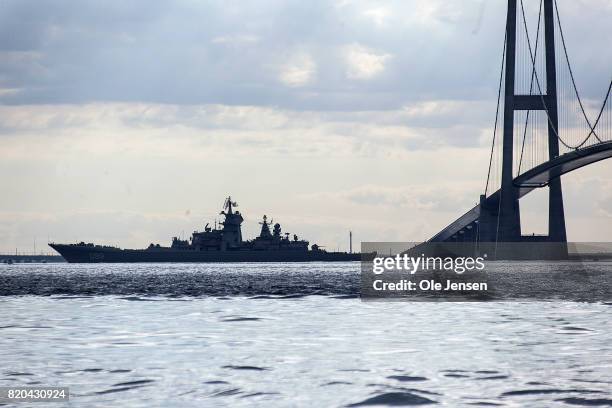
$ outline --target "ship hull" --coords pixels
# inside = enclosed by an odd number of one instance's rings
[[[48,244],[54,249],[69,263],[161,263],[166,262],[181,263],[188,262],[192,263],[243,262],[330,262],[361,261],[361,254],[319,251],[272,250],[264,251],[201,251],[164,248],[158,248],[142,250],[126,249],[81,245]]]

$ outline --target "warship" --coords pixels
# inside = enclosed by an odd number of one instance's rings
[[[264,214],[259,236],[251,240],[243,240],[241,229],[243,218],[240,211],[235,210],[238,204],[229,197],[224,202],[223,211],[219,212],[224,218],[217,228],[217,222],[214,228],[207,223],[203,231],[195,231],[187,241],[174,236],[169,247],[151,244],[145,249],[125,249],[82,242],[75,244],[66,244],[50,243],[49,246],[61,254],[68,263],[102,263],[187,262],[312,262],[361,261],[361,254],[351,252],[328,252],[316,243],[310,246],[308,241],[300,239],[294,234],[291,240],[289,233],[283,233],[279,223],[273,224]]]

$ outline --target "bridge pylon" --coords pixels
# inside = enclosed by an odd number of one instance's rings
[[[567,243],[562,189],[560,178],[556,178],[548,184],[549,194],[548,236],[522,236],[520,219],[519,188],[514,182],[513,160],[515,115],[515,111],[546,111],[548,122],[548,149],[549,161],[559,156],[557,98],[556,68],[555,59],[555,34],[553,0],[543,0],[544,44],[545,48],[546,86],[545,92],[538,87],[535,93],[526,94],[517,94],[515,89],[516,67],[517,0],[508,0],[508,9],[506,31],[504,115],[502,149],[502,165],[501,186],[499,198],[494,204],[481,198],[481,211],[479,221],[479,240],[485,242],[523,242],[530,241]]]

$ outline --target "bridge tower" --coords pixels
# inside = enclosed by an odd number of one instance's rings
[[[555,54],[555,34],[553,0],[543,0],[544,43],[545,48],[546,86],[546,95],[538,94],[524,95],[515,93],[516,61],[517,5],[517,0],[508,0],[507,29],[505,64],[505,89],[502,152],[502,165],[501,192],[496,230],[496,241],[503,242],[515,242],[526,241],[530,239],[521,235],[519,196],[518,187],[513,184],[514,124],[515,111],[530,110],[540,110],[547,111],[548,121],[548,150],[549,160],[559,156],[558,130],[557,95]],[[562,190],[560,178],[558,177],[549,182],[549,208],[548,237],[540,240],[551,242],[567,242]]]

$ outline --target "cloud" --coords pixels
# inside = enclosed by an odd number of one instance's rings
[[[90,0],[69,3],[61,1],[9,0],[4,2],[0,16],[0,90],[12,90],[0,93],[1,104],[52,104],[113,102],[276,106],[285,109],[335,111],[398,109],[407,103],[426,100],[483,99],[495,103],[498,66],[502,47],[506,4],[502,1],[466,0],[456,4],[443,0],[391,1],[379,6],[363,1],[345,2],[341,5],[330,1],[247,3],[229,6],[226,2],[148,2],[143,0],[109,5]],[[575,76],[585,99],[599,99],[609,77],[606,61],[612,60],[612,51],[605,41],[612,12],[606,0],[595,0],[585,8],[580,1],[560,5]]]
[[[599,201],[598,202],[599,210],[600,208],[602,214],[609,218],[612,218],[612,196],[609,196]]]
[[[282,83],[290,87],[301,87],[310,83],[315,77],[317,68],[316,64],[310,55],[304,53],[300,53],[291,57],[289,61],[281,66],[279,78]]]
[[[23,251],[26,247],[30,252],[36,239],[37,252],[53,253],[52,249],[47,246],[47,240],[54,242],[95,242],[139,248],[145,247],[151,242],[161,243],[167,246],[172,236],[177,236],[199,224],[201,220],[189,215],[174,213],[139,213],[119,210],[113,211],[8,212],[0,211],[0,234],[7,240],[13,240]]]
[[[477,190],[479,185],[467,183],[455,183],[450,182],[434,185],[414,184],[407,186],[363,185],[352,189],[314,194],[316,198],[325,201],[334,200],[339,200],[353,205],[373,207],[381,211],[415,211],[420,210],[449,212],[461,205],[467,209],[474,201],[470,195],[470,190]]]
[[[384,71],[386,62],[391,58],[391,55],[384,53],[379,53],[369,49],[359,44],[353,44],[345,47],[344,51],[347,68],[346,74],[348,78],[361,80],[373,78]]]
[[[379,7],[375,8],[368,9],[363,12],[363,15],[372,20],[376,26],[381,26],[385,25],[385,23],[390,14],[389,10],[383,7]]]
[[[215,214],[223,197],[230,193],[248,205],[256,232],[258,217],[268,210],[291,224],[291,228],[327,245],[345,241],[344,229],[354,226],[356,234],[375,239],[426,239],[473,204],[483,188],[493,124],[506,9],[505,1],[390,0],[382,5],[360,0],[333,2],[327,0],[248,2],[155,2],[136,0],[130,2],[5,0],[0,15],[0,183],[3,187],[0,212],[45,214],[57,212],[97,214],[108,210],[118,215],[101,216],[126,246],[143,246],[156,237],[167,239],[176,220],[170,220],[163,231],[150,221],[139,238],[130,238],[130,229],[138,230],[145,222],[118,214],[123,211],[135,214],[184,214],[186,202]],[[574,73],[589,115],[593,116],[608,80],[612,49],[607,43],[612,10],[608,0],[579,1],[559,3]],[[611,160],[564,177],[570,236],[589,236],[590,228],[605,231],[601,219],[609,220],[609,184],[581,180],[589,172],[609,175]],[[28,245],[39,224],[32,220],[27,231],[20,228],[21,218],[10,226],[12,242]],[[47,231],[70,231],[66,223],[45,223]],[[78,217],[79,236],[87,234],[88,217]],[[9,241],[0,244],[15,250]]]
[[[61,138],[73,148],[80,147],[85,150],[92,146],[104,151],[130,143],[137,152],[137,142],[160,152],[174,152],[181,143],[207,146],[206,155],[231,149],[232,155],[252,155],[257,148],[299,156],[333,155],[375,157],[402,157],[414,151],[431,151],[450,146],[462,148],[486,147],[491,139],[480,135],[489,133],[488,127],[481,127],[482,119],[488,116],[481,102],[430,101],[408,105],[393,111],[332,112],[298,111],[256,106],[138,104],[128,103],[67,105],[0,106],[0,136],[5,138],[3,157],[28,155],[27,141],[37,141],[32,148],[51,158]],[[182,154],[201,155],[200,149],[190,149]],[[108,142],[116,139],[116,145]]]
[[[211,41],[214,44],[222,44],[243,45],[247,45],[257,43],[260,39],[258,36],[246,34],[234,34],[230,35],[213,37]]]
[[[598,178],[595,182],[597,186],[593,189],[595,193],[591,193],[590,196],[595,196],[595,210],[597,214],[612,219],[612,193],[610,193],[612,190],[612,181],[606,178]],[[601,170],[604,170],[603,165]]]
[[[21,90],[22,89],[16,88],[0,88],[0,98],[3,96],[10,96],[18,94]]]

